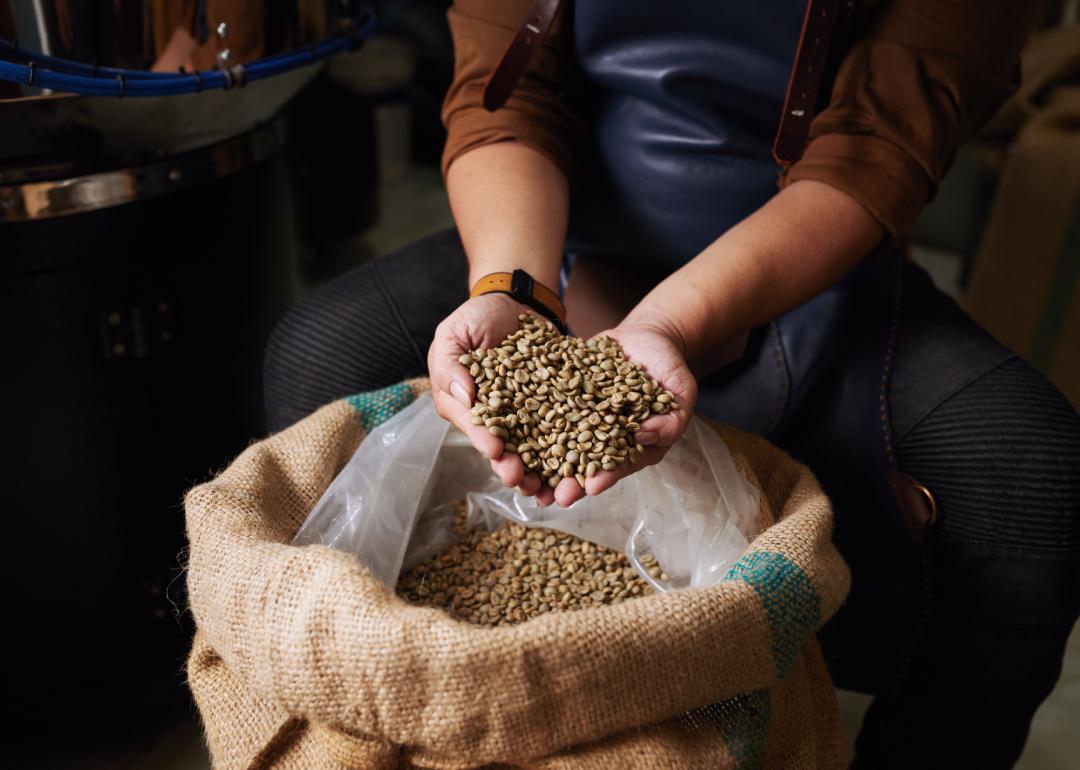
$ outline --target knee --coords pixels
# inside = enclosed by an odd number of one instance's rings
[[[938,539],[954,539],[1080,553],[1080,418],[1064,396],[1038,372],[1019,359],[1011,360],[975,381],[926,416],[896,448],[904,469],[929,487],[938,499],[940,516],[935,534]]]
[[[359,309],[369,309],[373,317],[378,312],[376,290],[369,276],[371,265],[365,265],[318,288],[288,312],[277,322],[268,339],[264,352],[263,367],[264,384],[269,391],[281,383],[298,379],[320,379],[333,374],[347,356],[347,336],[359,332],[366,320]]]
[[[456,231],[446,230],[416,242],[355,269],[318,288],[278,323],[266,345],[263,363],[264,398],[269,428],[279,430],[332,399],[379,388],[425,373],[426,351],[436,326],[467,294],[467,261]]]
[[[324,311],[318,297],[312,296],[288,312],[275,325],[264,348],[262,365],[264,408],[267,427],[270,431],[279,431],[310,413],[327,400],[321,385],[326,379],[330,365],[327,356],[323,355],[326,319],[330,314]]]
[[[283,386],[287,386],[296,379],[297,371],[301,369],[302,352],[304,348],[305,329],[310,332],[309,326],[305,321],[305,315],[300,307],[294,307],[278,320],[267,339],[263,354],[262,368],[264,392],[269,405],[272,394],[277,394]]]
[[[268,429],[280,430],[330,401],[356,393],[376,389],[422,373],[423,361],[414,343],[401,326],[398,317],[374,274],[374,266],[369,263],[319,288],[280,320],[269,337],[263,360],[264,403]]]

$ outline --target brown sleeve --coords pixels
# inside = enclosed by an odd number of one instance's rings
[[[813,121],[808,145],[801,159],[788,169],[782,184],[802,179],[820,180],[851,195],[873,214],[893,238],[903,237],[933,194],[955,156],[958,147],[986,122],[1016,89],[1019,76],[1019,50],[1033,24],[1037,4],[1020,0],[898,0],[885,3],[859,30],[838,71],[828,106]]]
[[[443,174],[455,159],[474,148],[502,141],[518,141],[545,155],[563,170],[573,186],[578,176],[576,157],[583,128],[579,114],[572,104],[573,63],[571,32],[564,25],[565,14],[560,9],[546,38],[505,105],[493,113],[483,107],[483,88],[530,9],[531,0],[455,0],[448,13],[455,53],[454,78],[443,104],[442,116],[448,135],[442,158]]]

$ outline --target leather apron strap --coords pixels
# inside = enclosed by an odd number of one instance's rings
[[[815,114],[824,75],[826,71],[833,34],[840,11],[840,0],[809,0],[807,7],[791,73],[783,110],[773,145],[773,157],[781,166],[788,166],[800,158],[809,140],[810,125]]]
[[[535,0],[527,16],[486,84],[484,92],[484,107],[489,111],[495,111],[505,104],[536,51],[542,43],[554,19],[561,0]]]

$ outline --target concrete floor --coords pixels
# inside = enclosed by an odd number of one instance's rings
[[[210,766],[197,717],[189,710],[165,719],[156,734],[133,737],[130,741],[104,745],[55,747],[31,758],[18,758],[15,763],[0,762],[4,767],[48,768],[58,770],[112,770],[203,770]],[[416,169],[404,178],[386,186],[382,192],[382,222],[331,256],[329,271],[334,273],[366,255],[383,254],[452,223],[438,171],[431,169]],[[1026,751],[1017,766],[1018,770],[1069,770],[1080,766],[1080,667],[1080,629],[1072,634],[1060,682],[1035,717]],[[954,294],[957,290],[958,260],[948,253],[916,248],[915,257],[926,266],[940,287]],[[854,737],[870,698],[859,694],[842,691],[837,692],[848,746],[853,746]]]

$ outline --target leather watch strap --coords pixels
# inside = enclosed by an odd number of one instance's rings
[[[484,88],[484,107],[490,111],[495,111],[505,104],[534,54],[543,41],[553,21],[561,0],[535,0],[528,15],[516,34]]]
[[[785,167],[793,163],[801,157],[809,138],[810,126],[814,116],[827,63],[831,40],[841,8],[841,0],[809,0],[804,18],[795,61],[791,71],[784,106],[777,133],[774,139],[773,154],[776,161]]]
[[[516,270],[511,273],[507,272],[497,272],[486,275],[479,279],[470,292],[470,298],[492,293],[505,293],[532,307],[554,323],[561,331],[565,331],[566,310],[558,294],[542,284],[534,280],[530,274],[523,270]]]

